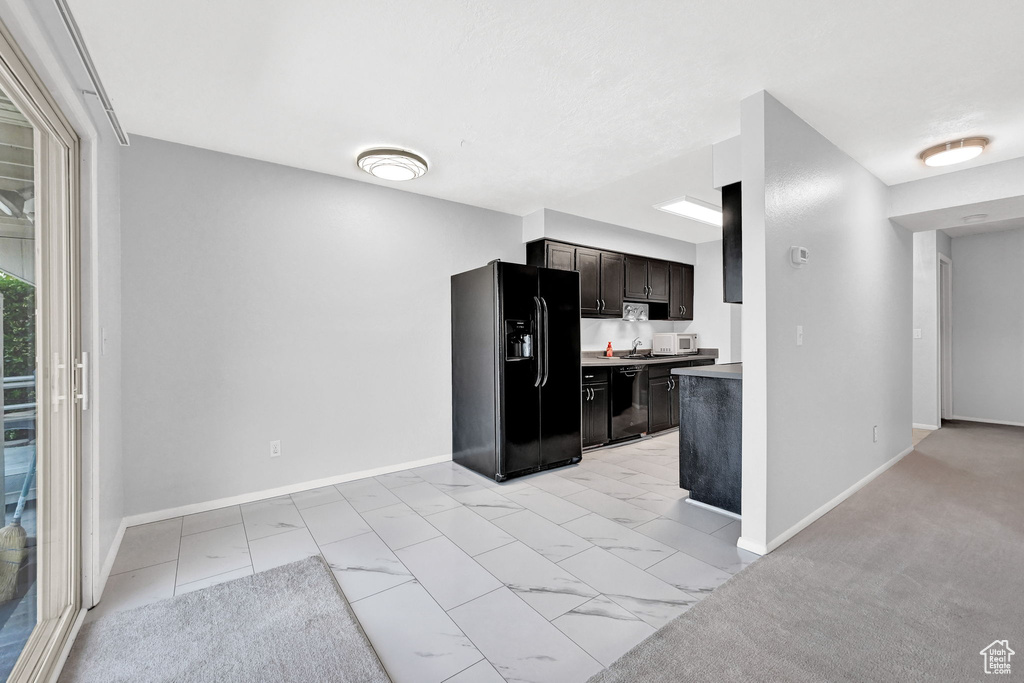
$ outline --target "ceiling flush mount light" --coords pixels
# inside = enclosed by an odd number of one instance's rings
[[[709,203],[690,197],[685,196],[680,198],[654,205],[656,209],[722,228],[723,222],[721,208]]]
[[[417,178],[425,174],[428,169],[427,163],[420,155],[404,150],[392,148],[375,148],[360,153],[357,158],[357,164],[361,169],[378,178],[393,181],[404,181]]]
[[[946,166],[964,162],[974,158],[981,154],[989,142],[989,138],[981,137],[970,137],[933,146],[923,151],[919,156],[926,165],[934,167]]]
[[[988,214],[981,213],[979,214],[973,214],[965,216],[962,219],[964,223],[978,223],[983,221],[988,218]]]

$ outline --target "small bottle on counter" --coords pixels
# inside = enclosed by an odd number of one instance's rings
[[[612,344],[611,342],[608,342],[607,348],[605,353],[606,357],[613,357],[613,353]]]

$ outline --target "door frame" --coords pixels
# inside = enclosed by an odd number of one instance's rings
[[[953,419],[952,385],[953,381],[952,362],[952,288],[953,266],[952,260],[943,254],[938,254],[938,355],[939,375],[938,382],[940,414],[939,427],[942,419]]]
[[[35,128],[35,160],[37,184],[36,241],[37,319],[37,511],[39,528],[49,535],[38,548],[37,581],[38,588],[37,623],[11,673],[10,681],[45,681],[52,676],[79,615],[82,599],[81,484],[81,420],[79,404],[78,360],[81,356],[80,277],[80,140],[5,26],[0,22],[0,86]]]

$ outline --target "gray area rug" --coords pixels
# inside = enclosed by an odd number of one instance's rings
[[[913,453],[774,552],[756,562],[596,676],[590,683],[649,681],[984,681],[982,649],[997,639],[1006,639],[1021,659],[1011,662],[1017,676],[1024,674],[1024,429],[961,422],[952,423],[925,439]]]
[[[315,557],[124,612],[112,613],[83,626],[59,680],[69,682],[172,681],[179,682],[322,681],[387,683],[389,679],[322,557]]]

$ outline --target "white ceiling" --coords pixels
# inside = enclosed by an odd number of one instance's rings
[[[626,189],[644,186],[645,172],[657,167],[675,174],[674,160],[739,133],[739,100],[764,88],[890,185],[944,172],[922,166],[915,154],[938,141],[972,135],[992,136],[991,148],[977,160],[950,170],[1024,156],[1024,40],[1024,3],[1017,1],[905,0],[713,2],[582,0],[375,0],[367,2],[328,0],[178,0],[160,3],[131,0],[69,0],[119,116],[129,132],[373,182],[353,164],[357,151],[381,144],[403,145],[424,154],[433,167],[425,177],[397,186],[410,191],[523,215],[542,207],[588,212],[588,206],[608,200],[600,221],[621,212],[623,224],[656,232],[669,229],[653,218],[638,226],[630,216],[653,203],[647,195],[631,210],[616,205],[637,201]],[[702,190],[681,187],[656,201]],[[679,218],[686,235],[701,226]]]
[[[595,189],[555,201],[549,208],[597,220],[696,243],[721,239],[723,229],[658,210],[654,205],[686,195],[721,207],[721,193],[713,187],[712,149],[709,145],[667,162],[662,163]]]

